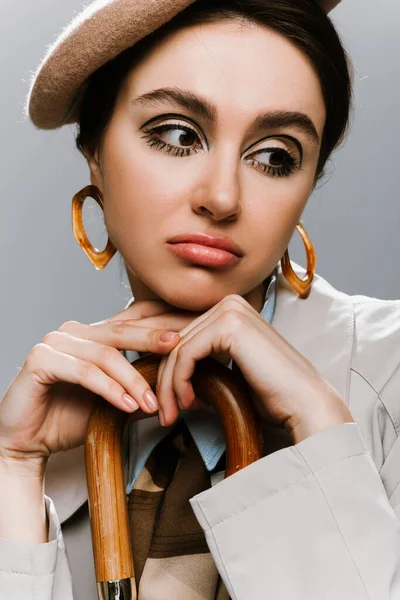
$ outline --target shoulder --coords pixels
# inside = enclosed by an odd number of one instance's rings
[[[361,295],[352,295],[351,299],[354,315],[354,333],[350,383],[349,406],[366,442],[377,468],[381,469],[400,434],[400,300],[387,300]]]
[[[319,305],[322,301],[326,306],[332,301],[332,311],[334,305],[340,308],[348,305],[352,314],[353,324],[351,369],[359,374],[373,387],[377,394],[380,394],[386,384],[397,372],[400,379],[400,299],[386,300],[364,295],[350,295],[340,291],[334,287],[321,276],[317,276],[315,283],[315,295],[314,302]]]
[[[287,290],[283,293],[291,299],[283,302],[286,306],[295,305],[297,310],[282,311],[290,318],[295,314],[299,333],[295,336],[299,347],[303,349],[321,373],[337,390],[346,402],[350,409],[377,467],[381,467],[400,433],[400,300],[387,300],[361,295],[349,295],[337,289],[320,275],[316,275],[310,297],[304,301],[295,300],[295,295]],[[304,274],[304,269],[296,269],[300,277]]]
[[[336,288],[321,275],[316,273],[310,295],[306,300],[300,300],[287,283],[279,268],[277,298],[278,322],[287,333],[294,336],[298,346],[302,347],[307,339],[310,346],[316,347],[332,360],[341,352],[346,352],[352,371],[360,374],[378,394],[392,377],[400,376],[400,300],[387,300],[361,295],[349,295]],[[293,263],[294,271],[302,278],[305,273],[305,269]],[[321,357],[321,363],[326,361]],[[334,354],[330,352],[331,347]]]
[[[339,291],[321,276],[316,276],[314,294],[314,303],[318,305],[331,306],[330,310],[336,313],[337,309],[342,310],[347,306],[351,314],[353,325],[351,359],[351,369],[360,375],[373,387],[377,394],[381,393],[387,382],[398,373],[400,380],[400,300],[388,300],[362,295],[352,295]]]
[[[386,300],[360,295],[349,296],[353,306],[355,327],[354,336],[353,369],[368,380],[379,395],[386,384],[396,373],[400,364],[400,300]]]

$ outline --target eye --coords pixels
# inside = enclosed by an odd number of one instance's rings
[[[261,157],[261,160],[249,159],[250,163],[269,175],[279,177],[287,177],[296,170],[300,170],[301,166],[301,160],[300,156],[290,149],[286,149],[280,146],[273,146],[262,149],[254,154]]]
[[[176,156],[186,156],[197,153],[202,151],[201,143],[195,147],[196,140],[200,141],[199,135],[193,128],[183,124],[174,124],[170,123],[161,125],[145,131],[143,137],[150,148],[155,148],[163,151],[167,153],[171,153]],[[169,138],[169,142],[164,140]]]

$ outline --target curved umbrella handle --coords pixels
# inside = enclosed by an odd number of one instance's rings
[[[104,400],[95,404],[90,417],[85,438],[85,455],[90,522],[99,600],[135,600],[136,591],[125,486],[121,442],[125,424],[130,414],[120,410]],[[242,376],[232,371],[210,356],[197,362],[191,381],[196,396],[214,406],[223,424],[226,446],[226,478],[263,456],[263,441],[257,415],[246,382]],[[131,363],[146,380],[155,392],[158,370],[162,355],[149,354]]]

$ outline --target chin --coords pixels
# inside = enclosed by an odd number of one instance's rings
[[[207,294],[205,288],[201,291],[197,290],[193,285],[192,290],[186,289],[182,291],[180,290],[169,291],[168,293],[160,293],[161,298],[165,301],[177,308],[184,310],[203,313],[207,311],[217,304],[221,299],[227,295],[225,292],[219,295],[215,293],[213,295]]]

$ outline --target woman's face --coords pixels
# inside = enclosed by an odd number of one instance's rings
[[[300,51],[276,33],[257,26],[224,21],[181,29],[159,44],[129,73],[119,94],[114,113],[104,138],[99,167],[96,156],[89,159],[92,182],[103,192],[105,225],[111,239],[124,258],[135,300],[160,298],[179,308],[204,312],[230,293],[240,294],[260,310],[262,282],[273,270],[283,255],[313,187],[325,119],[325,107],[317,75]],[[175,254],[170,239],[183,233],[203,233],[231,238],[241,249],[243,254],[226,265],[198,264],[188,257]],[[198,248],[186,246],[196,256]]]

